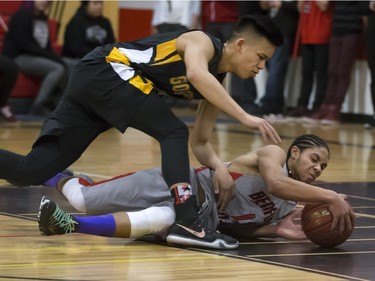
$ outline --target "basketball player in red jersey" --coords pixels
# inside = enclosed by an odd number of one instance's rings
[[[212,230],[217,228],[238,238],[247,238],[256,236],[269,237],[279,236],[289,239],[302,239],[306,238],[300,227],[294,224],[293,219],[299,214],[293,211],[298,201],[327,203],[335,219],[335,225],[340,233],[352,229],[353,212],[344,197],[330,190],[311,185],[327,166],[330,156],[329,148],[325,141],[314,135],[302,135],[294,140],[286,154],[279,146],[269,145],[240,156],[226,164],[227,168],[236,184],[235,195],[223,212],[218,210],[213,185],[213,171],[205,167],[190,170],[193,193],[197,198],[197,203],[200,207],[199,219]],[[66,213],[52,201],[43,197],[38,218],[39,228],[44,235],[66,234],[75,232],[105,236],[131,238],[167,230],[173,223],[175,219],[173,200],[161,175],[161,169],[144,170],[96,183],[68,176],[60,180],[56,186],[76,209],[90,215],[97,215],[89,217],[73,216]],[[225,249],[232,249],[239,245],[218,239],[210,243],[194,244],[198,246]],[[181,236],[171,239],[168,235],[167,242],[190,245],[192,244]],[[342,214],[348,214],[342,219],[338,219]]]

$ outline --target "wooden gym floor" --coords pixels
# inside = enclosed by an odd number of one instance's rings
[[[324,127],[317,125],[307,125],[295,122],[274,123],[283,140],[285,150],[297,135],[313,132],[327,140],[331,149],[331,162],[320,179],[319,185],[347,194],[356,214],[356,226],[352,236],[347,242],[334,249],[324,249],[316,246],[307,240],[296,242],[279,239],[260,239],[241,242],[239,249],[230,251],[220,251],[173,247],[148,241],[99,237],[77,234],[50,237],[40,236],[37,226],[36,217],[41,197],[47,195],[58,202],[63,209],[76,213],[56,190],[39,186],[27,187],[15,187],[0,179],[0,280],[133,280],[306,280],[375,280],[375,157],[375,131],[364,130],[362,124],[343,124],[336,126]],[[160,165],[159,143],[132,128],[123,135],[112,129],[100,136],[71,168],[77,173],[85,173],[96,179],[104,179],[131,171]],[[212,142],[220,157],[226,161],[247,151],[263,145],[259,135],[246,129],[223,115],[218,121]],[[39,133],[41,122],[37,121],[23,121],[15,127],[0,123],[0,148],[26,154]],[[177,111],[183,120],[192,125],[192,111],[187,109]],[[191,154],[191,166],[199,167],[197,160]]]

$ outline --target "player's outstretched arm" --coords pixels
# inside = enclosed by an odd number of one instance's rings
[[[279,237],[290,240],[302,240],[307,238],[302,230],[300,225],[296,224],[294,220],[301,215],[300,211],[294,211],[288,215],[275,225],[273,224],[268,224],[257,226],[250,224],[235,224],[230,226],[224,227],[219,230],[238,239],[261,238],[274,238]]]
[[[257,151],[258,156],[259,170],[261,175],[265,180],[268,191],[279,198],[287,200],[291,200],[301,202],[318,202],[328,204],[330,210],[334,216],[334,220],[332,224],[332,231],[333,229],[340,233],[346,230],[351,230],[354,217],[354,212],[341,195],[333,191],[309,184],[292,178],[285,175],[283,168],[286,156],[284,151],[279,146],[271,145]]]
[[[187,78],[194,86],[208,101],[219,109],[241,122],[242,124],[251,129],[260,131],[261,134],[265,142],[281,143],[281,139],[275,129],[264,119],[250,115],[243,110],[232,98],[222,85],[219,82],[208,70],[208,64],[214,54],[214,49],[210,38],[202,32],[197,31],[183,34],[177,40],[177,48],[183,55],[187,73]]]
[[[195,125],[191,135],[191,147],[196,157],[200,163],[214,170],[213,181],[213,185],[215,194],[218,194],[217,204],[220,211],[224,210],[229,202],[234,197],[234,189],[235,187],[234,182],[222,160],[218,156],[212,147],[209,141],[211,136],[219,110],[206,100],[202,100],[200,103],[197,111]]]

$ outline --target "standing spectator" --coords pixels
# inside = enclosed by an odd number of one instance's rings
[[[368,63],[370,71],[371,77],[371,95],[374,114],[373,118],[370,120],[369,124],[365,124],[367,128],[375,128],[375,51],[374,53],[375,47],[375,1],[370,1],[369,6],[370,10],[372,11],[369,16],[368,19],[368,25],[366,35],[367,54],[368,58]]]
[[[170,1],[166,0],[160,0],[155,2],[153,13],[152,24],[152,32],[153,34],[184,30],[195,29],[199,27],[200,17],[200,4],[201,4],[199,0],[183,1],[174,0]]]
[[[287,114],[292,117],[303,117],[308,115],[308,106],[314,82],[314,72],[316,79],[316,91],[312,110],[314,111],[318,109],[322,103],[325,95],[327,83],[328,73],[329,40],[330,40],[332,25],[332,17],[333,5],[327,1],[314,1],[309,0],[298,2],[298,8],[300,13],[299,30],[299,35],[301,47],[302,71],[302,82],[300,91],[300,95],[298,99],[297,108]]]
[[[76,13],[72,18],[67,25],[64,36],[64,43],[62,53],[64,60],[70,67],[76,64],[77,61],[96,47],[99,46],[115,42],[115,36],[110,22],[107,18],[103,16],[103,1],[81,1],[81,5],[78,9]]]
[[[10,106],[6,103],[16,82],[18,74],[18,68],[15,62],[6,56],[0,54],[0,118],[8,122],[14,122],[18,121],[15,116],[12,112]]]
[[[202,1],[202,21],[203,29],[210,34],[218,38],[223,42],[227,41],[232,33],[234,25],[238,19],[238,6],[237,1]]]
[[[358,53],[358,49],[363,30],[363,16],[369,13],[369,6],[368,2],[356,1],[336,1],[334,5],[332,27],[332,34],[329,46],[329,54],[328,81],[325,98],[319,109],[305,120],[313,123],[320,122],[327,125],[334,124],[340,122],[340,117],[341,107],[350,84],[350,75]]]
[[[260,1],[257,1],[259,7],[254,10],[253,4],[249,1],[240,2],[240,12],[249,14],[254,13],[259,13],[267,15],[276,23],[283,33],[284,39],[284,44],[278,47],[273,57],[268,62],[267,60],[266,68],[268,72],[264,96],[260,99],[260,107],[248,113],[256,115],[283,114],[285,109],[284,88],[285,82],[291,51],[293,44],[298,23],[299,14],[297,7],[297,1],[283,1],[279,0],[275,1],[269,1],[264,0]]]
[[[62,59],[52,50],[49,33],[48,17],[46,11],[50,5],[50,1],[34,0],[30,8],[23,6],[10,18],[9,29],[5,36],[3,53],[14,59],[21,71],[29,75],[43,78],[42,82],[37,96],[30,110],[30,114],[40,115],[44,116],[51,112],[52,109],[49,104],[52,100],[64,78],[65,72],[65,66]]]

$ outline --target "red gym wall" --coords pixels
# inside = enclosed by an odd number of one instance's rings
[[[153,10],[154,1],[119,1],[119,32],[118,37],[121,42],[134,40],[140,38],[150,36],[151,32],[152,8]]]
[[[152,10],[135,9],[123,8],[119,8],[119,41],[123,42],[126,41],[130,41],[144,37],[150,36],[151,32],[151,28]]]

